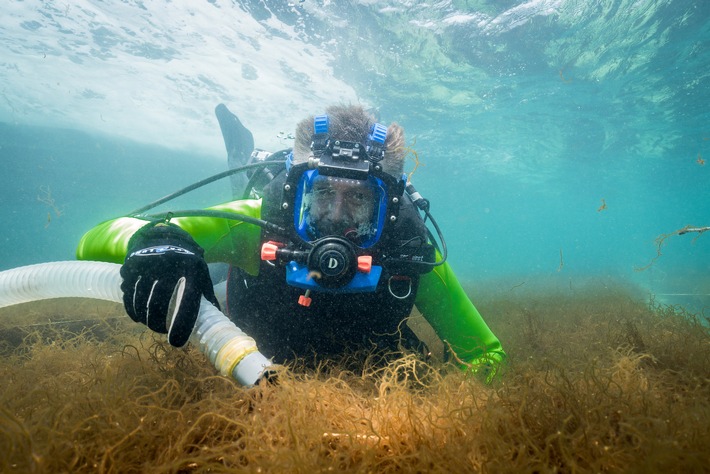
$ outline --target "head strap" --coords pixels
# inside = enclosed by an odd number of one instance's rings
[[[329,132],[329,118],[327,114],[314,116],[314,132],[312,136],[311,149],[317,156],[329,149],[335,149],[336,154],[340,153],[340,143],[349,143],[340,140],[332,141]],[[369,161],[376,163],[382,160],[385,154],[385,142],[387,135],[387,127],[379,123],[374,123],[370,128],[366,141],[363,148]],[[357,145],[362,147],[362,143]]]

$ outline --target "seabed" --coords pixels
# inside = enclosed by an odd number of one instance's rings
[[[245,389],[218,375],[196,348],[176,349],[127,318],[120,305],[89,300],[50,300],[0,310],[0,375],[4,387],[0,395],[0,472],[173,472],[399,472],[707,472],[710,461],[710,336],[706,317],[638,298],[631,290],[592,286],[576,291],[508,289],[475,301],[511,358],[499,379],[488,385],[435,358],[425,361],[411,353],[383,365],[377,354],[352,354],[331,362],[300,361],[280,373],[278,384]]]

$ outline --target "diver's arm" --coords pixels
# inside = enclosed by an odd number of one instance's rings
[[[199,217],[177,217],[169,221],[188,232],[205,251],[204,257],[207,262],[223,262],[238,266],[252,274],[257,274],[259,266],[259,254],[257,250],[260,243],[260,227],[237,220],[201,216]],[[132,235],[150,221],[133,217],[122,217],[101,223],[86,233],[81,239],[77,249],[77,258],[81,260],[96,260],[123,264],[126,257],[128,242]],[[207,208],[211,210],[236,213],[258,218],[260,214],[261,200],[239,200]]]
[[[428,273],[421,276],[419,287],[415,304],[435,330],[444,343],[448,345],[460,361],[475,371],[490,371],[488,378],[494,376],[499,365],[505,360],[506,356],[498,339],[492,332],[468,297],[448,264],[444,263]]]
[[[128,242],[134,233],[149,222],[136,218],[123,217],[102,222],[83,235],[77,247],[76,254],[77,259],[108,262],[122,264],[126,258]]]

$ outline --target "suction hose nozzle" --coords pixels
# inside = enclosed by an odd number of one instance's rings
[[[110,263],[87,261],[63,261],[26,266],[0,272],[0,308],[13,305],[46,299],[67,297],[90,298],[122,303],[120,265]],[[223,376],[230,376],[243,386],[252,386],[268,373],[273,364],[258,351],[255,341],[238,328],[234,323],[203,297],[201,302],[199,314],[190,340],[206,355]]]

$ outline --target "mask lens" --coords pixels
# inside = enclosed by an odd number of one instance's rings
[[[327,236],[341,236],[363,248],[373,245],[379,237],[386,208],[386,192],[380,180],[370,177],[366,180],[360,180],[330,176],[320,176],[317,171],[310,171],[305,173],[299,185],[300,204],[295,222],[298,232],[305,240],[312,241]]]

